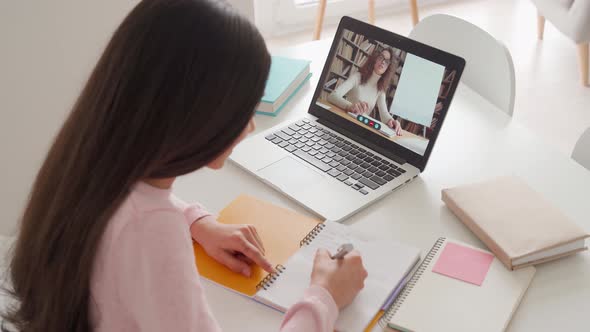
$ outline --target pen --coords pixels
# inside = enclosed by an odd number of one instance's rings
[[[341,259],[347,254],[353,250],[353,245],[350,243],[345,243],[347,244],[342,244],[337,250],[335,254],[330,256],[332,260],[333,259]]]
[[[387,299],[383,306],[382,305],[382,310],[387,310],[393,303],[397,298],[397,297],[411,278],[412,274],[408,274],[400,283],[394,290]]]

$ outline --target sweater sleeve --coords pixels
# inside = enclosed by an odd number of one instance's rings
[[[145,332],[168,331],[185,331],[220,332],[220,327],[212,314],[206,300],[195,264],[191,238],[184,215],[180,211],[158,210],[143,214],[138,222],[127,224],[117,238],[113,248],[117,254],[115,258],[115,265],[117,273],[115,277],[118,296],[127,313],[137,325],[137,331]],[[338,313],[338,309],[331,295],[320,286],[311,286],[304,294],[302,300],[297,303],[287,312],[281,327],[281,331],[290,332],[300,331],[321,332],[332,332]]]
[[[184,214],[189,226],[189,227],[196,221],[204,217],[212,215],[210,214],[204,207],[197,203],[187,205],[185,209],[184,210]]]
[[[189,227],[196,221],[204,217],[211,215],[201,204],[197,203],[190,204],[179,198],[174,195],[170,197],[175,206],[177,206],[183,212],[186,221]]]
[[[115,276],[117,292],[121,302],[137,325],[139,331],[145,332],[158,331],[221,331],[212,315],[205,298],[195,264],[191,238],[184,216],[179,212],[167,210],[158,210],[143,214],[137,222],[127,224],[122,230],[114,245],[117,256],[115,260],[117,275]]]
[[[377,98],[377,105],[381,121],[385,124],[386,124],[391,120],[393,120],[393,118],[389,112],[388,112],[386,103],[385,92],[380,92]]]
[[[352,89],[359,84],[360,80],[360,73],[356,73],[351,76],[333,91],[328,97],[328,101],[333,104],[342,109],[346,110],[353,104],[344,98],[344,94],[345,95]]]
[[[309,331],[310,332],[333,332],[336,319],[338,315],[338,309],[332,297],[327,290],[319,286],[311,286],[305,292],[302,300],[290,308],[283,321],[281,328],[281,332]]]

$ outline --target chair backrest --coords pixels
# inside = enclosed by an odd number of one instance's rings
[[[414,27],[409,36],[412,39],[462,57],[467,61],[461,80],[466,85],[512,117],[515,95],[515,79],[514,66],[511,55],[505,45],[477,26],[456,17],[442,14],[436,14],[423,19]]]
[[[583,134],[581,135],[576,144],[572,153],[572,158],[580,164],[589,170],[590,170],[590,128],[587,128]]]

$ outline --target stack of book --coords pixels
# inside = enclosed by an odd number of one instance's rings
[[[290,99],[309,78],[311,75],[309,65],[310,61],[304,60],[287,58],[283,57],[273,56],[272,59],[270,73],[267,81],[264,95],[256,110],[258,114],[262,114],[266,115],[275,116],[280,112]]]
[[[480,183],[460,186],[442,190],[442,199],[450,210],[489,248],[508,269],[513,270],[558,259],[587,249],[585,242],[589,235],[518,177],[506,176]]]

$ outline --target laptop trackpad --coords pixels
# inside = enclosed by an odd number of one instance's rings
[[[264,168],[259,171],[259,175],[267,180],[274,185],[284,190],[288,190],[301,191],[309,189],[312,186],[324,180],[324,176],[315,171],[311,166],[304,165],[291,157],[288,156]]]

